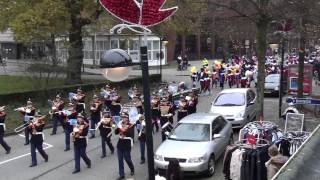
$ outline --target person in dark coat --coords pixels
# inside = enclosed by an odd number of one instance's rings
[[[136,127],[138,131],[138,138],[140,146],[140,154],[141,159],[140,164],[144,164],[145,162],[145,153],[146,137],[145,130],[146,126],[145,119],[143,115],[139,114],[139,115],[138,119],[136,123]]]
[[[45,125],[45,121],[44,120],[46,116],[39,116],[34,118],[36,119],[28,125],[28,128],[31,132],[31,141],[30,139],[31,145],[31,156],[32,162],[30,166],[31,167],[37,166],[36,149],[40,153],[43,158],[44,158],[45,162],[48,162],[48,156],[44,150],[43,149],[43,142],[44,140],[43,129]]]
[[[117,129],[115,130],[115,134],[119,135],[119,139],[117,145],[117,149],[119,168],[119,177],[116,179],[119,180],[125,179],[124,166],[124,160],[125,160],[129,167],[131,172],[132,177],[134,174],[134,166],[131,157],[131,149],[133,145],[133,139],[132,139],[130,134],[130,130],[133,126],[134,125],[129,122],[129,117],[127,113],[122,113],[121,116],[122,120],[119,124]]]
[[[184,179],[183,174],[183,170],[182,172],[181,168],[179,164],[179,161],[176,159],[174,159],[170,161],[169,162],[166,174],[166,179],[169,180],[182,180]]]
[[[5,150],[7,155],[8,154],[9,154],[11,150],[11,148],[6,142],[4,139],[5,126],[5,122],[6,114],[4,111],[4,107],[5,108],[3,105],[1,108],[0,106],[0,143]]]
[[[102,154],[101,158],[107,157],[106,156],[106,145],[107,143],[112,155],[114,152],[114,147],[111,141],[112,133],[112,128],[116,127],[112,119],[111,115],[109,111],[107,111],[103,113],[103,116],[99,124],[98,123],[98,127],[100,131],[100,132],[102,147]]]
[[[85,162],[87,166],[87,168],[91,168],[91,161],[88,157],[86,153],[87,141],[86,137],[88,133],[89,129],[89,124],[87,120],[83,115],[79,114],[78,113],[77,120],[77,125],[74,126],[72,134],[72,138],[74,143],[74,153],[75,165],[75,169],[73,172],[73,174],[80,172],[80,158],[82,158]]]
[[[99,99],[97,95],[94,95],[93,98],[93,100],[91,104],[90,111],[90,118],[91,116],[90,123],[90,135],[91,133],[90,139],[95,137],[95,128],[96,124],[101,120],[101,117],[102,103]]]

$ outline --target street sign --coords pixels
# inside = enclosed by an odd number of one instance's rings
[[[303,98],[294,98],[290,97],[292,98],[287,98],[286,101],[287,103],[291,103],[297,105],[302,105],[306,104],[311,105],[320,105],[320,99]]]

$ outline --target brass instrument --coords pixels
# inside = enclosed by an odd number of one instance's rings
[[[20,133],[21,132],[27,128],[31,128],[35,125],[38,124],[39,119],[40,121],[44,120],[46,116],[40,116],[42,117],[34,118],[32,120],[25,123],[15,128],[14,130],[16,133]]]
[[[161,117],[162,116],[167,116],[170,110],[170,106],[166,105],[168,106],[160,106]]]
[[[80,138],[81,137],[80,135],[83,131],[83,129],[87,126],[89,125],[85,122],[83,123],[85,124],[78,124],[73,127],[73,132],[71,133],[72,141],[75,142],[76,138]]]
[[[61,101],[53,101],[52,103],[52,107],[50,112],[49,110],[49,114],[52,115],[55,113],[58,113],[62,111],[59,111],[59,108],[63,102]]]

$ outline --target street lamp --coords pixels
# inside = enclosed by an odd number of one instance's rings
[[[140,48],[141,56],[141,62],[142,76],[144,99],[144,110],[146,125],[146,142],[147,152],[148,168],[149,180],[154,180],[155,176],[154,167],[153,139],[152,130],[153,128],[151,118],[150,90],[149,83],[148,59],[147,49],[146,45]],[[114,80],[119,81],[126,79],[129,75],[131,67],[130,66],[134,65],[131,58],[125,50],[119,49],[113,49],[106,51],[100,60],[100,67],[103,68],[102,71],[104,77],[112,81]]]
[[[127,52],[121,49],[112,49],[110,50],[105,52],[101,58],[100,61],[100,67],[103,68],[102,71],[102,75],[107,79],[113,82],[119,82],[124,80],[128,78],[132,68],[129,66],[132,66],[132,60],[130,56],[129,56]]]

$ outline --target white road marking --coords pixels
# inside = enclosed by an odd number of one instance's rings
[[[28,153],[21,155],[4,161],[2,161],[0,163],[0,165],[10,162],[14,160],[16,160],[26,156],[28,156],[32,153]],[[45,150],[50,148],[54,146],[53,145],[43,142],[43,144],[47,147],[42,148]],[[20,134],[18,134],[19,136],[24,138],[25,136],[26,135]]]

